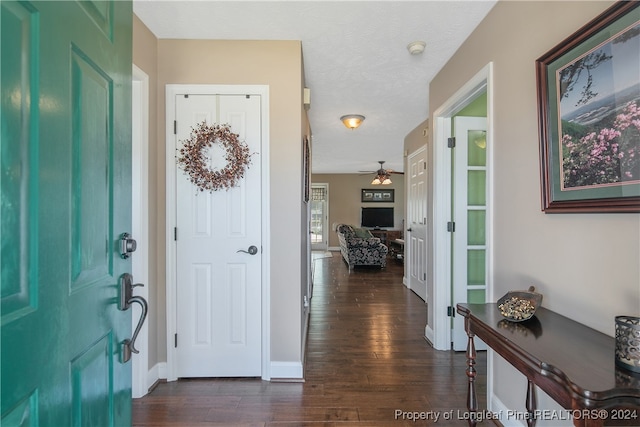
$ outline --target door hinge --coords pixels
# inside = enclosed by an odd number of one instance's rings
[[[455,137],[451,137],[447,139],[447,147],[450,148],[455,148],[456,144],[456,139]]]
[[[453,307],[452,306],[448,306],[447,309],[447,316],[450,317],[455,317],[455,311]]]
[[[426,273],[423,273],[423,281],[426,281]]]
[[[447,223],[447,231],[450,232],[455,232],[455,222],[451,221],[450,221],[448,222]]]
[[[174,227],[174,241],[177,241],[177,227]]]
[[[178,134],[177,133],[177,122],[178,121],[174,120],[174,135]]]
[[[427,161],[423,162],[423,169],[426,170],[427,168],[427,162],[425,162]]]
[[[177,348],[178,344],[178,336],[177,334],[178,333],[174,334],[174,348]]]

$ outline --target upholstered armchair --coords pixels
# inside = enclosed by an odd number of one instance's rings
[[[380,239],[375,237],[367,230],[358,228],[349,225],[341,224],[337,226],[337,232],[340,244],[340,249],[342,255],[350,270],[357,265],[378,265],[382,268],[386,267],[386,262],[388,251],[388,247],[381,243]]]

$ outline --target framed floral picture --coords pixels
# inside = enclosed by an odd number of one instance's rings
[[[536,61],[540,139],[540,154],[542,209],[546,213],[563,212],[640,212],[640,2],[621,2],[615,4]]]

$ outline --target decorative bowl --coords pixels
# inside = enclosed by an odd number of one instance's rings
[[[526,321],[532,317],[537,309],[541,305],[542,299],[542,294],[536,293],[534,286],[530,286],[528,291],[510,291],[498,300],[498,308],[502,316],[509,321],[518,322]]]

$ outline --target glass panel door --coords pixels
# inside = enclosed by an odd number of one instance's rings
[[[327,250],[328,246],[328,232],[327,228],[328,216],[328,184],[312,184],[311,193],[311,222],[310,226],[311,234],[311,250]]]
[[[455,309],[456,303],[485,303],[488,272],[488,231],[487,227],[489,191],[487,184],[487,171],[488,163],[486,135],[486,118],[457,116],[454,119],[454,130],[456,141],[454,150],[453,207],[455,227],[453,234],[452,281],[453,279],[452,305]],[[453,350],[466,350],[467,340],[462,317],[456,315],[453,322]],[[476,339],[476,349],[485,349],[484,344]]]

